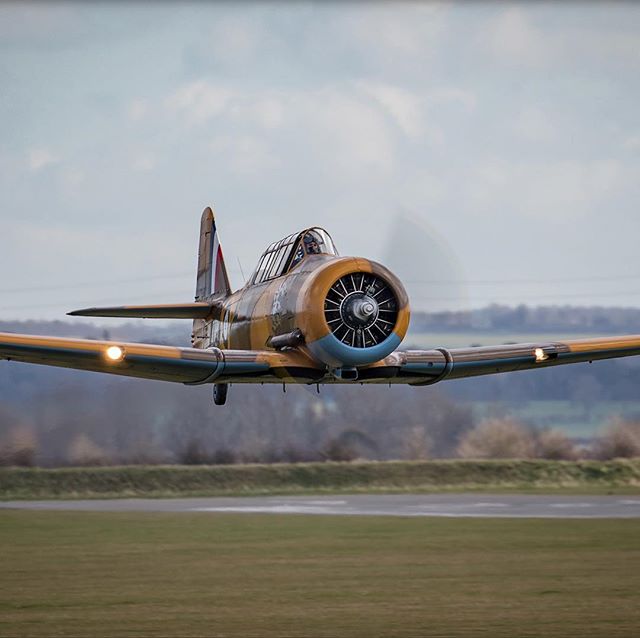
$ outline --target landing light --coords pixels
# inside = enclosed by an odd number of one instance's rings
[[[543,348],[536,348],[534,352],[536,360],[536,362],[541,362],[547,360],[550,356],[544,352]]]
[[[107,359],[114,362],[118,362],[124,360],[124,351],[122,347],[116,346],[110,346],[106,351],[106,355]]]

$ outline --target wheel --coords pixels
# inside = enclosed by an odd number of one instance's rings
[[[223,405],[226,403],[228,387],[229,384],[223,383],[221,384],[214,384],[213,391],[213,397],[215,405]]]

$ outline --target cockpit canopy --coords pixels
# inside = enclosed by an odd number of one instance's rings
[[[320,254],[333,255],[339,255],[329,234],[322,228],[314,227],[292,235],[270,245],[260,258],[258,266],[252,279],[252,284],[258,284],[278,277],[287,273],[296,266],[308,255]]]

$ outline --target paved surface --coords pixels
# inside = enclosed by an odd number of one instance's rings
[[[640,518],[640,497],[604,496],[578,496],[455,494],[419,495],[403,494],[399,495],[363,495],[268,497],[144,499],[55,501],[20,501],[0,502],[0,509],[14,508],[36,510],[117,511],[142,512],[217,512],[289,514],[340,515],[421,516],[442,517],[490,517],[513,518],[531,517],[554,518]]]

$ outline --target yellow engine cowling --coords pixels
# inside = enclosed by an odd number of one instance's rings
[[[296,322],[303,333],[306,345],[315,358],[334,368],[355,367],[370,364],[385,358],[398,347],[407,332],[410,316],[408,297],[403,285],[394,274],[381,264],[362,258],[342,258],[325,264],[312,273],[300,291],[298,299]]]

